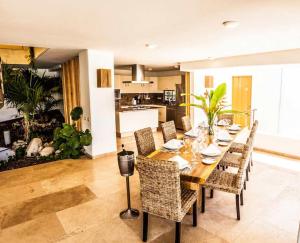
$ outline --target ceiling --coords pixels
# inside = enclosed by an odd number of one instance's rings
[[[300,0],[173,0],[153,0],[149,1],[137,0],[105,0],[91,0],[87,1],[61,0],[42,1],[30,0],[25,1],[13,0],[0,0],[0,27],[1,31],[0,43],[33,46],[40,46],[63,51],[69,49],[78,51],[86,48],[107,50],[114,52],[116,65],[137,63],[154,66],[171,65],[181,62],[206,59],[210,57],[215,58],[288,49],[300,48]],[[224,20],[235,20],[241,23],[236,29],[227,29],[222,26]],[[159,45],[154,49],[145,48],[146,43]]]

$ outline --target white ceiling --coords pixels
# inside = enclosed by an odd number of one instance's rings
[[[149,65],[168,65],[180,62],[205,59],[209,57],[220,57],[296,48],[300,48],[300,0],[150,0],[88,0],[84,1],[66,0],[0,0],[0,44],[19,44],[52,48],[75,49],[81,49],[90,48],[114,51],[116,64],[124,64],[139,63]],[[225,29],[221,23],[226,20],[236,20],[240,22],[240,26],[235,29]],[[159,46],[155,49],[145,49],[145,43],[153,43]]]

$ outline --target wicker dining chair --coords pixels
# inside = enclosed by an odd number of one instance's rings
[[[206,212],[205,211],[205,189],[207,188],[211,190],[219,190],[225,192],[232,193],[236,195],[236,205],[237,219],[240,220],[240,204],[242,205],[244,204],[243,197],[243,185],[245,181],[245,176],[247,168],[247,164],[249,160],[250,152],[250,147],[246,144],[242,155],[242,159],[237,173],[233,173],[216,169],[215,169],[202,186],[202,213]]]
[[[140,155],[146,156],[155,151],[156,150],[155,145],[152,129],[150,127],[148,128],[141,129],[139,130],[134,132],[138,153]]]
[[[185,116],[181,118],[184,132],[187,132],[191,130],[192,128],[191,121],[189,117],[187,116]]]
[[[177,163],[173,161],[155,160],[142,156],[137,156],[137,169],[139,173],[143,218],[143,241],[147,242],[148,226],[148,214],[150,214],[176,222],[175,242],[180,243],[181,221],[192,206],[193,208],[193,226],[197,227],[197,201],[198,191],[188,190],[190,189],[181,188],[180,177],[180,171]]]
[[[161,124],[161,125],[163,137],[164,143],[165,143],[172,139],[177,139],[176,130],[175,124],[174,121],[169,121],[167,122]]]
[[[218,120],[224,120],[222,119],[229,121],[229,124],[232,125],[233,124],[234,116],[233,114],[221,114],[219,115],[218,116]]]
[[[233,152],[236,153],[242,153],[243,150],[245,145],[244,143],[239,143],[233,142],[230,147],[228,151],[228,152],[233,153]],[[252,126],[249,136],[247,140],[247,142],[249,138],[253,138],[251,139],[253,140],[256,134],[257,129],[258,125],[258,121],[256,119],[254,123]],[[251,150],[250,160],[250,164],[253,165],[252,155],[252,151]]]

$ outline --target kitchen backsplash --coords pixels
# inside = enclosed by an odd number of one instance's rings
[[[163,104],[163,94],[161,93],[145,93],[143,94],[139,93],[122,93],[121,95],[121,99],[119,102],[121,106],[132,105],[132,99],[136,97],[139,97],[141,102],[141,104]]]

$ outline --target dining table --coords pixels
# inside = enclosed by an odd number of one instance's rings
[[[239,142],[244,141],[247,135],[248,131],[248,127],[240,127],[242,128],[234,133],[235,134],[230,133],[232,140],[227,142],[227,145],[220,146],[216,140],[217,139],[213,139],[215,143],[222,152],[217,156],[213,157],[214,160],[212,164],[207,164],[203,163],[203,159],[208,157],[203,155],[202,156],[201,151],[196,153],[192,151],[191,146],[182,146],[179,150],[175,151],[171,151],[166,149],[162,147],[151,153],[146,157],[158,160],[169,160],[176,155],[180,156],[189,163],[189,168],[186,168],[180,171],[180,176],[182,181],[190,183],[194,183],[199,185],[204,184],[207,179],[222,159],[224,155],[229,149],[233,142]],[[212,139],[207,133],[201,137],[202,145],[207,146],[212,143]],[[197,138],[190,137],[192,143],[199,142],[199,137]],[[228,127],[218,127],[219,130],[228,130]]]

